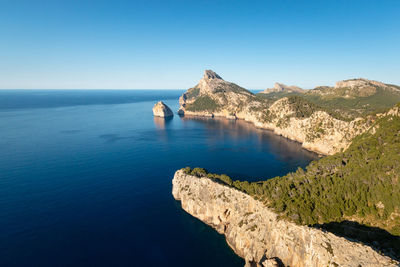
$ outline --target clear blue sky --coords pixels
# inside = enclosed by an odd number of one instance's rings
[[[167,1],[145,0],[141,1],[31,0],[0,0],[0,88],[131,88],[135,89],[158,88],[187,88],[195,85],[202,76],[204,69],[213,69],[226,80],[232,81],[247,88],[262,88],[271,87],[275,81],[310,88],[319,85],[332,85],[335,81],[355,77],[363,77],[400,85],[400,0],[377,0],[373,1],[365,0],[288,1],[284,0],[266,1]]]

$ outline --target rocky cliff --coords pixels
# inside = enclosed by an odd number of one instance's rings
[[[336,117],[326,111],[308,103],[298,97],[285,97],[271,103],[262,98],[255,95],[243,88],[235,84],[223,80],[219,75],[212,71],[206,70],[203,77],[197,85],[186,92],[179,98],[180,106],[179,114],[193,116],[219,116],[231,119],[242,119],[254,123],[257,127],[271,130],[278,134],[301,143],[304,148],[323,154],[333,154],[347,148],[354,137],[368,129],[373,121],[373,117],[357,118],[351,121],[341,119],[337,115]]]
[[[200,178],[186,174],[181,170],[176,172],[172,182],[173,186],[172,193],[175,199],[181,201],[182,207],[185,211],[216,229],[220,233],[225,235],[227,242],[237,254],[245,259],[248,266],[273,266],[279,264],[295,267],[330,266],[398,266],[399,263],[385,256],[380,255],[370,247],[344,239],[318,229],[298,225],[279,219],[277,215],[260,202],[248,195],[230,187],[218,183],[207,178]]]

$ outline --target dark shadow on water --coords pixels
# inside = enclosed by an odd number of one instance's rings
[[[400,236],[396,236],[391,234],[385,230],[379,228],[362,225],[356,222],[348,221],[341,222],[334,222],[316,225],[312,225],[312,227],[330,232],[334,234],[345,238],[351,241],[354,241],[362,243],[371,247],[376,251],[380,253],[393,259],[400,260]]]
[[[180,231],[186,235],[193,237],[195,242],[190,241],[191,244],[186,245],[195,247],[191,247],[198,250],[205,250],[205,256],[201,261],[203,262],[196,262],[188,266],[207,266],[206,263],[210,260],[206,258],[211,256],[215,253],[217,253],[224,258],[223,262],[220,262],[220,266],[244,266],[245,260],[236,254],[232,248],[227,244],[225,235],[218,233],[215,229],[204,222],[188,213],[182,209],[181,202],[177,200],[174,200],[174,204],[176,208],[178,221],[177,223],[180,227]],[[207,248],[199,247],[196,245],[204,242],[201,241],[207,242]],[[217,266],[218,264],[214,261],[222,259],[218,256],[217,259],[213,259],[212,266]],[[182,255],[186,258],[188,256]]]

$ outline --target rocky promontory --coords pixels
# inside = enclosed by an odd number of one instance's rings
[[[225,81],[217,74],[210,70],[206,70],[203,77],[195,87],[189,89],[180,97],[179,101],[180,105],[179,114],[183,115],[212,117],[217,116],[224,117],[230,119],[241,119],[251,122],[257,127],[271,130],[278,134],[301,143],[303,147],[309,150],[323,154],[330,155],[338,152],[348,147],[354,137],[362,133],[370,127],[373,117],[356,118],[351,120],[346,120],[314,105],[299,97],[284,97],[272,102],[260,97],[241,87],[233,83]]]
[[[175,199],[181,201],[182,207],[188,213],[216,229],[220,233],[225,235],[227,242],[238,255],[245,259],[247,266],[276,266],[281,263],[287,266],[298,267],[353,266],[398,266],[398,262],[388,257],[381,255],[370,247],[334,235],[319,229],[298,225],[278,218],[278,215],[268,208],[264,204],[250,196],[233,188],[223,185],[205,177],[201,178],[187,174],[180,170],[174,174],[172,193]]]
[[[166,104],[161,101],[159,101],[159,102],[155,104],[152,110],[153,110],[153,112],[154,116],[159,117],[169,117],[173,116],[173,112],[172,111]]]

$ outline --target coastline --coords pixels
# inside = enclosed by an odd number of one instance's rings
[[[286,266],[365,266],[398,266],[398,262],[386,256],[381,255],[372,248],[319,229],[298,225],[279,218],[277,214],[255,199],[245,193],[213,181],[205,176],[201,178],[186,174],[179,170],[174,174],[172,193],[175,199],[181,202],[182,208],[191,215],[199,219],[225,236],[227,244],[234,250],[236,254],[245,259],[247,266],[277,266],[282,263]]]

